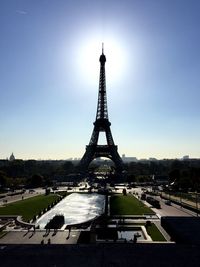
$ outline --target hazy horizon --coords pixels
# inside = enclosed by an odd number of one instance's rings
[[[63,158],[20,158],[16,157],[14,153],[15,160],[28,160],[45,161],[77,161],[75,160],[79,161],[81,158],[77,157]],[[182,157],[178,158],[156,158],[152,156],[153,157],[144,158],[140,158],[133,156],[129,155],[125,155],[125,159],[126,158],[136,158],[137,161],[144,160],[148,160],[146,161],[153,160],[183,160],[183,157],[188,156],[190,157],[186,159],[192,160],[195,159],[195,160],[199,160],[200,158],[195,158],[191,157],[188,155],[183,155]],[[3,158],[0,158],[0,160],[9,160],[9,158],[12,155],[7,156],[9,157]],[[103,157],[101,157],[102,160],[109,160],[113,161],[111,159]],[[124,155],[123,153],[122,155],[119,155],[123,158],[122,159],[124,158],[121,156]],[[95,158],[96,161],[96,159],[98,160],[99,158]]]

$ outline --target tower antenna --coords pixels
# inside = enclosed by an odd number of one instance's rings
[[[102,54],[104,54],[104,43],[102,43]]]

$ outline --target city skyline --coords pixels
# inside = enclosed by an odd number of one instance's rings
[[[191,158],[190,155],[183,155],[182,157],[178,158],[164,158],[158,159],[154,157],[144,158],[138,158],[132,155],[133,156],[128,156],[124,154],[123,154],[119,156],[121,157],[123,161],[127,162],[146,161],[150,161],[169,160],[197,160],[200,158]],[[48,158],[28,158],[24,159],[20,158],[16,158],[13,152],[10,155],[5,158],[0,158],[0,160],[7,160],[11,161],[18,160],[27,160],[46,161],[67,161],[78,161],[82,159],[78,157],[62,158],[58,158],[54,159]],[[93,159],[99,161],[109,160],[112,161],[111,159],[103,157],[99,157],[101,158],[97,158]]]
[[[7,158],[13,152],[16,158],[29,159],[56,159],[81,158],[89,141],[95,118],[98,93],[99,75],[99,57],[101,53],[101,45],[104,41],[106,59],[106,75],[108,106],[108,115],[111,122],[112,133],[120,155],[124,154],[140,158],[182,158],[185,154],[193,158],[200,158],[199,144],[200,128],[199,88],[200,82],[199,72],[200,64],[200,54],[199,50],[200,40],[199,30],[200,20],[199,16],[200,6],[199,1],[142,1],[103,1],[99,3],[89,1],[77,1],[73,3],[66,1],[14,1],[0,1],[0,32],[1,36],[0,51],[1,60],[0,65],[0,104],[1,108],[0,117],[0,159]]]

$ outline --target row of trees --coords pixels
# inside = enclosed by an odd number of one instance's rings
[[[31,188],[43,186],[50,186],[53,184],[53,180],[56,179],[58,180],[60,178],[61,180],[68,175],[75,172],[76,166],[70,161],[43,161],[29,160],[25,161],[21,160],[16,160],[12,161],[6,160],[0,160],[0,192],[2,189],[9,188],[14,189],[24,187],[31,187]]]
[[[51,185],[53,180],[65,181],[67,176],[77,172],[77,162],[75,163],[71,161],[45,161],[27,160],[29,161],[17,160],[11,161],[3,160],[0,163],[0,188],[5,187],[16,187],[19,185],[24,185],[32,187]],[[148,182],[152,181],[152,175],[169,176],[169,184],[173,184],[174,188],[186,190],[190,188],[196,190],[200,190],[200,160],[189,160],[185,161],[175,160],[157,160],[159,161],[131,162],[123,165],[127,174],[123,176],[124,182]],[[95,170],[98,166],[96,163],[91,166],[91,170]],[[70,180],[73,180],[75,176],[71,176]]]
[[[200,192],[200,168],[190,167],[188,168],[180,169],[176,169],[172,170],[169,174],[169,179],[170,183],[175,191],[196,191]]]
[[[70,174],[71,173],[75,171],[75,167],[73,163],[70,161],[46,161],[26,160],[28,161],[18,160],[10,161],[6,160],[2,160],[1,162],[0,160],[0,171],[3,171],[9,177],[14,177],[12,178],[21,177],[25,177],[27,178],[34,174],[39,173],[43,176],[45,177],[47,176],[51,178],[52,179],[53,178],[55,174],[64,175]]]
[[[45,178],[41,175],[39,174],[35,174],[27,178],[25,177],[8,177],[6,173],[2,171],[0,171],[0,191],[4,191],[6,188],[15,189],[20,189],[25,187],[30,188],[35,188],[43,186],[51,186],[52,184],[52,180]]]
[[[169,183],[170,187],[176,191],[186,191],[191,190],[200,192],[200,160],[189,160],[185,161],[175,160],[161,160],[159,161],[155,161],[153,162],[149,161],[145,163],[137,162],[132,162],[126,165],[127,175],[127,182],[152,182],[152,175],[167,176]]]

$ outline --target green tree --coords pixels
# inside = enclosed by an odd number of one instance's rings
[[[8,185],[8,177],[7,177],[5,172],[1,171],[0,172],[0,189],[3,188],[7,187]]]
[[[34,174],[31,178],[30,182],[30,186],[35,188],[36,187],[40,187],[44,185],[44,180],[43,176],[42,176],[39,174]]]
[[[73,173],[74,169],[74,166],[72,162],[71,161],[67,161],[62,165],[64,166],[62,166],[65,173],[66,174],[68,174]]]

